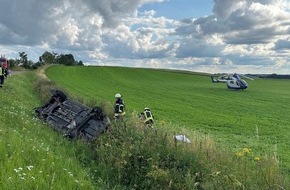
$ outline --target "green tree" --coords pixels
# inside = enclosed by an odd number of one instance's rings
[[[42,65],[44,64],[39,61],[37,62],[32,64],[31,68],[33,69],[37,69],[38,68]]]
[[[81,60],[77,62],[78,67],[79,66],[83,66],[84,65],[82,61]]]
[[[8,60],[9,63],[9,67],[12,68],[19,64],[19,60],[11,59]]]
[[[60,56],[59,54],[57,61],[59,64],[63,64],[69,66],[75,65],[75,63],[74,56],[71,54],[61,54]]]
[[[25,52],[19,52],[20,61],[20,65],[21,63],[23,67],[26,68],[30,68],[30,66],[31,62],[29,60],[28,62],[27,55]]]
[[[40,63],[41,62],[45,64],[53,64],[57,63],[57,54],[53,52],[52,53],[47,51],[46,51],[41,55],[40,59]]]

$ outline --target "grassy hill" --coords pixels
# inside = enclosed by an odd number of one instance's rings
[[[209,109],[210,102],[197,102],[206,100],[207,91],[212,96],[215,91],[223,93],[234,93],[226,90],[224,86],[216,86],[210,83],[208,78],[203,76],[164,71],[121,68],[93,67],[56,67],[47,69],[48,75],[60,88],[64,88],[70,96],[93,105],[102,104],[105,109],[112,109],[114,94],[118,91],[124,95],[128,111],[125,128],[113,122],[111,128],[91,145],[81,141],[71,141],[65,139],[42,122],[34,117],[33,109],[43,104],[42,98],[47,96],[48,90],[52,83],[38,78],[33,71],[9,77],[4,88],[0,90],[2,110],[0,116],[0,189],[56,189],[254,189],[286,189],[290,186],[287,173],[282,176],[280,169],[280,153],[276,154],[275,144],[266,147],[259,128],[258,132],[253,132],[248,140],[235,142],[235,138],[245,138],[241,134],[231,135],[227,130],[227,125],[223,126],[223,120],[227,119],[229,115],[223,113],[223,106],[219,108],[220,112],[214,112],[215,108]],[[149,106],[157,117],[156,130],[143,129],[139,120],[132,112],[142,110],[145,106]],[[172,137],[174,133],[184,133],[193,142],[189,144],[174,141]],[[206,117],[210,118],[215,116],[220,130],[212,130],[215,122],[210,125],[210,119],[206,125]],[[221,96],[212,99],[218,105],[224,105],[218,102],[226,96]],[[180,89],[179,93],[169,93],[176,88]],[[279,151],[280,142],[275,142]],[[205,114],[214,114],[207,116],[199,113],[199,111]],[[219,141],[218,145],[214,142],[215,138]],[[282,154],[286,160],[288,154]],[[240,118],[234,114],[232,118]],[[268,133],[268,139],[273,133]],[[202,92],[205,85],[206,92]],[[194,115],[190,112],[196,110]],[[235,92],[241,94],[245,92]]]
[[[145,107],[150,107],[159,121],[163,123],[175,123],[177,133],[182,128],[200,131],[212,135],[214,139],[235,152],[244,147],[249,148],[258,156],[274,153],[276,154],[285,171],[290,175],[290,153],[288,150],[290,146],[290,116],[289,118],[290,109],[289,105],[290,99],[290,80],[257,79],[254,81],[249,81],[249,89],[242,91],[232,91],[227,89],[225,84],[212,84],[208,76],[173,71],[169,71],[131,68],[103,67],[66,67],[59,66],[49,68],[46,73],[49,78],[72,93],[81,96],[85,99],[96,99],[97,102],[105,100],[113,102],[115,93],[119,92],[123,95],[129,114],[133,111],[141,111]]]

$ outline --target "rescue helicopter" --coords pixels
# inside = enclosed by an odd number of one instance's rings
[[[234,74],[229,75],[225,75],[218,78],[213,78],[215,77],[211,76],[211,79],[213,83],[226,83],[228,89],[237,90],[243,90],[247,88],[248,88],[248,84],[244,79],[243,81],[242,77],[245,78],[252,80],[255,80],[251,78],[241,74],[234,73]]]

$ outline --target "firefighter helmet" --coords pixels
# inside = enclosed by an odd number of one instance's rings
[[[121,94],[119,93],[118,92],[115,96],[115,98],[121,98]]]

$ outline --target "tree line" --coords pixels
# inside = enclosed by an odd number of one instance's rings
[[[58,54],[54,52],[45,51],[39,58],[40,59],[36,62],[34,62],[30,60],[28,60],[27,54],[24,52],[19,52],[19,58],[14,59],[10,59],[8,60],[11,68],[15,67],[16,66],[21,66],[27,69],[36,69],[41,66],[47,64],[61,64],[69,66],[73,66],[77,65],[82,66],[84,65],[82,61],[77,61],[75,60],[73,55],[71,54]]]
[[[264,78],[279,79],[290,79],[290,75],[288,74],[278,74],[274,73],[272,74],[249,74],[249,76],[254,76],[260,78]]]

